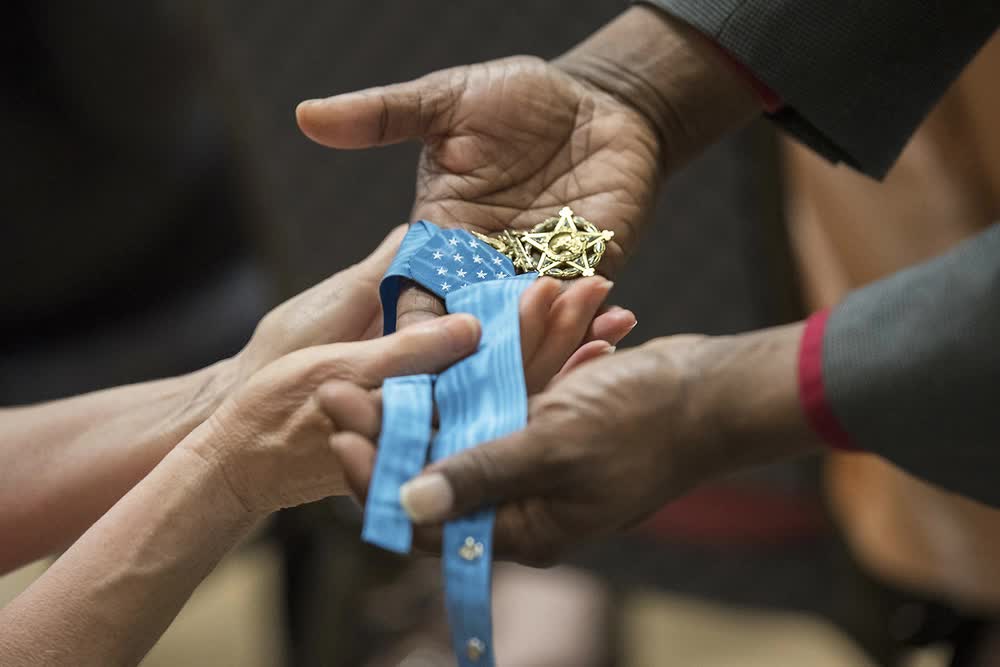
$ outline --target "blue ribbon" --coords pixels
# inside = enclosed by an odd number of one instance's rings
[[[383,385],[383,414],[377,459],[366,503],[362,539],[397,553],[409,553],[412,541],[412,525],[399,503],[399,488],[422,470],[426,462],[427,444],[431,437],[433,410],[431,398],[432,378],[429,374],[388,379]]]
[[[380,287],[386,334],[395,330],[396,304],[403,280],[413,280],[445,299],[448,312],[473,314],[481,321],[483,332],[478,351],[439,374],[433,385],[433,398],[437,403],[440,422],[437,436],[430,440],[431,376],[392,377],[383,385],[383,426],[366,508],[362,537],[368,542],[400,553],[410,551],[413,529],[399,501],[399,486],[420,473],[428,455],[432,462],[523,428],[527,420],[527,397],[523,371],[518,310],[521,295],[538,275],[532,273],[515,277],[511,260],[463,230],[441,230],[425,220],[412,225]],[[494,511],[485,509],[445,524],[442,546],[442,564],[453,647],[461,667],[492,667],[495,663],[492,641],[491,600],[491,563]]]

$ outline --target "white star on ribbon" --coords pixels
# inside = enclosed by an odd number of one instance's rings
[[[459,242],[458,238],[454,237],[448,240],[448,243],[452,246],[456,246],[460,243]]]
[[[483,262],[483,260],[481,256],[477,254],[473,256],[473,261],[478,264]]]
[[[441,284],[441,288],[444,292],[449,290],[451,286],[449,283],[445,282]]]
[[[460,268],[457,272],[457,276],[460,278],[464,278],[466,275],[466,271]]]
[[[492,261],[495,265],[499,265],[502,264],[502,259],[498,257],[494,257],[492,260]]]
[[[440,275],[446,275],[447,273],[447,269],[443,267],[437,267],[437,274]]]
[[[487,273],[481,270],[476,274],[478,278],[483,279],[487,278]]]
[[[507,275],[505,272],[501,271],[496,274],[496,278],[498,279],[502,279],[507,277]]]
[[[456,254],[452,257],[454,261],[460,263],[464,261],[464,257],[460,254]]]
[[[438,260],[442,259],[443,255],[444,254],[440,251],[435,251],[433,254],[433,259]]]

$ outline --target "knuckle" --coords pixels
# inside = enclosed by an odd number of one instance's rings
[[[553,535],[558,534],[548,528],[549,522],[544,519],[544,514],[538,511],[537,502],[524,505],[509,506],[507,511],[502,513],[498,518],[497,530],[501,535],[501,540],[507,544],[510,557],[518,562],[532,567],[547,568],[557,563],[561,554],[561,550]]]
[[[378,143],[382,143],[386,141],[389,136],[389,131],[392,113],[391,114],[387,98],[387,94],[383,94],[378,97],[381,103],[378,118],[377,131]]]
[[[286,338],[289,332],[286,323],[286,311],[283,305],[277,307],[266,314],[258,323],[254,330],[251,340],[258,345],[263,344],[267,344],[271,345]]]
[[[337,421],[338,416],[343,414],[345,406],[349,405],[354,395],[356,388],[354,384],[338,380],[333,380],[320,385],[316,394],[316,399],[319,407],[330,419]]]
[[[380,263],[378,253],[374,253],[361,261],[354,264],[331,277],[330,282],[336,282],[336,292],[339,296],[347,289],[361,287],[368,289],[376,287],[381,279],[385,269]]]
[[[335,423],[332,419],[321,407],[315,395],[310,395],[300,410],[303,433],[312,436],[321,436],[323,445],[318,449],[325,454],[327,449],[327,439],[335,431]]]
[[[416,311],[420,311],[430,313],[436,315],[445,315],[445,310],[444,303],[435,295],[416,285],[411,285],[403,289],[401,293],[399,301],[401,314]]]
[[[318,365],[317,356],[314,350],[307,349],[291,352],[268,365],[262,374],[265,381],[260,388],[265,392],[273,392],[284,391],[304,386],[310,383],[312,376],[316,371]]]
[[[545,423],[556,422],[566,417],[573,409],[573,404],[567,400],[560,392],[544,392],[533,397],[529,405],[530,421],[540,420]]]
[[[317,387],[330,380],[338,380],[351,383],[356,383],[361,380],[362,371],[360,360],[350,356],[338,347],[333,352],[316,356],[307,363],[300,378],[300,382],[312,387]]]

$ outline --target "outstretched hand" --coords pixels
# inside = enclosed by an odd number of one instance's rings
[[[554,215],[564,205],[615,235],[599,271],[613,277],[637,241],[637,230],[649,219],[663,165],[670,170],[759,113],[761,105],[748,78],[694,28],[654,8],[637,4],[552,63],[530,57],[515,57],[438,71],[413,81],[301,103],[296,113],[302,131],[318,143],[337,149],[359,149],[417,139],[425,144],[418,165],[413,218],[488,233],[509,229],[527,229]],[[412,288],[400,294],[397,327],[444,313],[442,303],[426,292]]]
[[[734,337],[675,336],[590,362],[569,372],[529,400],[529,424],[521,431],[435,462],[400,490],[402,503],[418,527],[413,536],[420,549],[439,550],[442,522],[487,505],[497,506],[493,548],[498,556],[544,565],[578,543],[630,527],[669,501],[711,477],[814,449],[817,441],[802,417],[798,402],[796,363],[801,324]],[[321,407],[344,430],[331,440],[353,494],[363,499],[371,480],[381,405],[374,395],[338,384],[324,386],[319,395]]]
[[[516,57],[440,71],[410,82],[301,103],[296,112],[302,131],[318,143],[338,149],[359,149],[411,140],[422,140],[424,147],[419,161],[413,219],[427,219],[439,225],[492,233],[507,229],[529,229],[565,206],[616,234],[598,270],[605,275],[613,275],[634,243],[639,226],[650,213],[659,174],[659,145],[656,131],[641,113],[623,101],[541,59]],[[444,313],[443,303],[428,293],[412,286],[401,294],[398,310],[398,328]]]

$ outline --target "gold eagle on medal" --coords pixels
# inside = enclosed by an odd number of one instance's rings
[[[559,211],[558,217],[547,218],[529,231],[514,231],[506,230],[493,237],[473,232],[475,236],[510,258],[516,270],[520,273],[535,271],[541,276],[569,279],[595,275],[594,267],[599,263],[607,248],[607,243],[614,237],[614,232],[609,230],[599,230],[593,223],[575,214],[570,207],[566,206]]]

